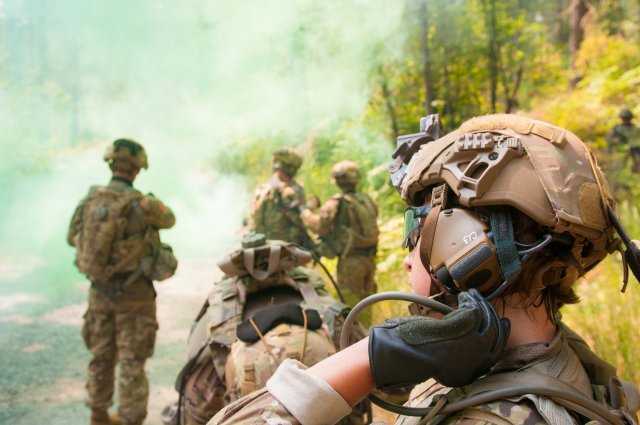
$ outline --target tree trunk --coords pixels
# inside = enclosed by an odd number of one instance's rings
[[[514,86],[510,93],[506,92],[507,93],[507,97],[505,105],[505,113],[512,113],[514,109],[518,107],[519,104],[517,99],[517,95],[522,79],[523,72],[523,68],[524,67],[520,66],[517,71],[515,77]]]
[[[579,81],[583,78],[577,74],[576,65],[577,54],[580,48],[581,43],[584,37],[583,19],[587,12],[587,7],[586,0],[572,0],[570,7],[570,24],[571,30],[569,44],[570,42],[570,78],[569,85],[570,89],[574,89]]]
[[[491,113],[496,113],[498,73],[498,48],[497,35],[496,12],[496,5],[495,0],[483,0],[483,6],[485,18],[485,22],[488,33],[488,57],[490,77]]]
[[[429,24],[427,4],[427,0],[421,0],[420,6],[418,11],[420,19],[421,48],[423,60],[423,76],[425,95],[424,105],[425,115],[429,115],[431,113],[432,97],[433,96],[432,89],[430,62],[430,58],[429,41],[428,37],[429,33]]]
[[[387,112],[388,113],[391,125],[391,130],[393,135],[392,142],[395,147],[396,140],[399,135],[399,129],[396,111],[392,100],[392,96],[388,87],[388,83],[386,75],[381,67],[380,72],[381,77],[380,81],[382,92],[382,94]]]
[[[442,50],[443,60],[443,73],[444,95],[444,104],[443,109],[444,110],[440,111],[442,116],[451,115],[455,112],[455,108],[453,104],[454,98],[452,95],[450,72],[449,63],[449,56],[448,51],[446,46],[443,46]]]

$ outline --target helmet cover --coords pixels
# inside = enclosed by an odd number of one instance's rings
[[[571,132],[544,122],[516,115],[498,114],[474,118],[464,123],[458,130],[422,146],[408,163],[406,175],[399,188],[402,197],[408,205],[418,206],[424,204],[424,194],[433,187],[445,183],[456,196],[460,205],[469,207],[508,205],[517,209],[554,233],[566,233],[575,239],[570,250],[583,272],[595,265],[613,250],[615,240],[606,209],[614,202],[593,154],[585,144]]]
[[[131,164],[134,168],[141,169],[148,169],[148,162],[145,150],[141,144],[131,139],[124,138],[115,140],[106,150],[103,158],[105,162],[112,164],[116,161],[122,161]]]
[[[335,181],[337,185],[356,185],[360,179],[360,173],[358,165],[354,162],[349,160],[344,160],[335,164],[332,168],[332,176]]]
[[[297,149],[290,147],[285,147],[275,151],[273,155],[273,161],[284,165],[292,166],[297,170],[302,164],[303,159],[301,155]]]

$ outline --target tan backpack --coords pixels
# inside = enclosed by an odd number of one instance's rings
[[[366,249],[374,249],[377,245],[379,234],[377,219],[378,212],[375,204],[369,196],[363,193],[341,193],[333,196],[339,203],[334,230],[328,235],[322,237],[323,243],[320,247],[322,255],[328,258],[342,257],[355,250]]]
[[[76,250],[76,258],[75,262],[79,270],[93,281],[101,282],[107,280],[117,272],[123,271],[131,259],[140,254],[144,248],[144,243],[138,243],[126,255],[114,262],[112,257],[116,242],[123,239],[127,221],[127,217],[133,208],[136,208],[138,200],[143,197],[141,193],[132,189],[126,189],[122,190],[98,186],[93,186],[82,204],[82,219],[80,228],[74,239]]]

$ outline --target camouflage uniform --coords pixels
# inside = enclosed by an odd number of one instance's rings
[[[608,153],[615,156],[614,160],[618,159],[620,163],[626,161],[630,156],[632,161],[632,169],[635,173],[640,171],[640,128],[630,123],[627,125],[623,124],[619,124],[613,127],[613,128],[607,136]]]
[[[157,328],[155,294],[152,281],[142,273],[130,280],[132,267],[125,267],[123,272],[118,272],[105,281],[92,281],[82,334],[84,341],[92,356],[88,369],[88,395],[87,404],[95,411],[105,412],[112,405],[116,362],[120,364],[118,413],[124,424],[141,424],[147,414],[148,384],[144,369],[145,362],[153,353]],[[125,243],[139,244],[146,231],[150,225],[157,238],[157,229],[170,228],[176,222],[172,211],[159,200],[149,195],[145,196],[131,187],[131,182],[114,177],[108,186],[91,190],[108,190],[125,196],[133,192],[138,195],[139,213],[132,211],[128,217],[125,229]],[[77,207],[70,223],[67,240],[70,245],[76,246],[82,229],[85,198]],[[140,260],[151,255],[151,248],[146,247],[128,262],[134,264],[136,269]]]
[[[274,173],[270,180],[256,188],[250,210],[248,225],[248,230],[266,235],[267,239],[287,241],[307,248],[311,248],[310,240],[299,217],[299,207],[305,204],[305,192],[302,186],[294,180],[295,175],[302,162],[302,157],[294,148],[283,148],[274,153]],[[280,172],[288,175],[290,180],[284,182],[279,176]]]
[[[371,198],[365,193],[356,192],[355,187],[359,178],[359,172],[356,177],[349,180],[350,185],[340,184],[341,192],[333,196],[322,206],[317,214],[308,209],[303,210],[300,215],[305,227],[319,235],[323,242],[319,248],[321,255],[331,258],[338,256],[337,274],[338,282],[348,304],[352,307],[363,298],[376,292],[377,288],[374,278],[376,269],[376,250],[379,231],[376,223],[377,213],[377,207]],[[334,182],[341,183],[336,177],[341,170],[357,170],[357,166],[352,161],[342,161],[334,166]],[[370,311],[359,317],[363,323],[370,324]],[[356,212],[356,208],[365,216],[361,218]]]
[[[297,206],[305,203],[305,192],[302,186],[295,181],[285,182],[274,175],[268,182],[259,186],[255,191],[249,219],[248,229],[266,235],[268,239],[288,241],[303,246],[308,245],[308,237],[304,231],[303,225],[300,219]]]
[[[604,386],[595,384],[601,375],[611,376],[616,372],[613,368],[596,357],[576,334],[562,327],[551,344],[540,343],[517,347],[505,351],[490,374],[511,371],[524,374],[531,372],[552,376],[568,384],[588,397],[606,393]],[[577,424],[574,413],[549,399],[533,394],[528,394],[512,399],[503,399],[471,407],[458,413],[447,415],[439,415],[425,423],[432,425],[504,425],[529,424],[533,425],[554,424]],[[295,425],[302,424],[293,414],[266,389],[262,389],[228,406],[209,422],[208,425],[253,425],[277,423]],[[433,406],[435,395],[446,394],[452,400],[460,399],[467,387],[455,389],[444,387],[432,379],[415,387],[407,405],[413,407],[424,407]],[[416,425],[424,423],[420,417],[399,416],[396,421],[396,425]],[[340,404],[344,402],[336,392],[337,399],[331,403],[332,408],[339,409]],[[316,396],[310,388],[308,398],[312,399]],[[590,375],[586,372],[587,365]]]
[[[237,276],[226,276],[216,284],[198,318],[189,342],[191,353],[200,352],[190,370],[180,374],[178,386],[183,388],[183,423],[190,425],[204,424],[225,405],[263,387],[281,363],[287,359],[296,359],[310,366],[335,353],[343,320],[348,311],[347,306],[335,300],[325,292],[323,279],[313,270],[302,267],[291,267],[276,272],[263,279],[257,279],[251,275]],[[243,342],[236,335],[237,328],[247,316],[245,304],[255,307],[253,294],[260,296],[265,290],[284,287],[296,291],[287,293],[270,293],[270,303],[296,303],[305,309],[313,308],[320,313],[323,323],[321,328],[312,331],[296,324],[282,323],[265,332],[256,343]],[[361,412],[355,412],[343,423],[356,425],[363,423]],[[366,335],[363,328],[356,326],[353,338],[361,339]],[[304,262],[310,261],[310,255],[305,251],[301,252],[307,257]],[[258,310],[264,311],[269,308],[263,304]],[[220,265],[227,272],[234,269]],[[164,423],[173,423],[171,418]]]

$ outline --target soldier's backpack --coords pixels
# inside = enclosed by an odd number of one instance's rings
[[[127,264],[132,259],[141,253],[144,248],[144,243],[139,243],[125,250],[117,249],[116,242],[123,239],[128,217],[133,208],[137,208],[137,202],[143,195],[138,191],[131,189],[117,189],[98,186],[93,186],[82,204],[82,225],[74,239],[76,250],[76,256],[75,263],[80,271],[94,281],[100,282],[108,279],[117,272],[134,271],[139,265],[132,266]],[[120,258],[114,259],[114,251],[127,251]]]
[[[369,250],[374,254],[380,232],[377,224],[377,207],[369,196],[363,193],[341,193],[333,196],[339,203],[334,228],[328,235],[321,237],[324,243],[320,248],[322,255],[328,258],[341,257],[359,251]]]

